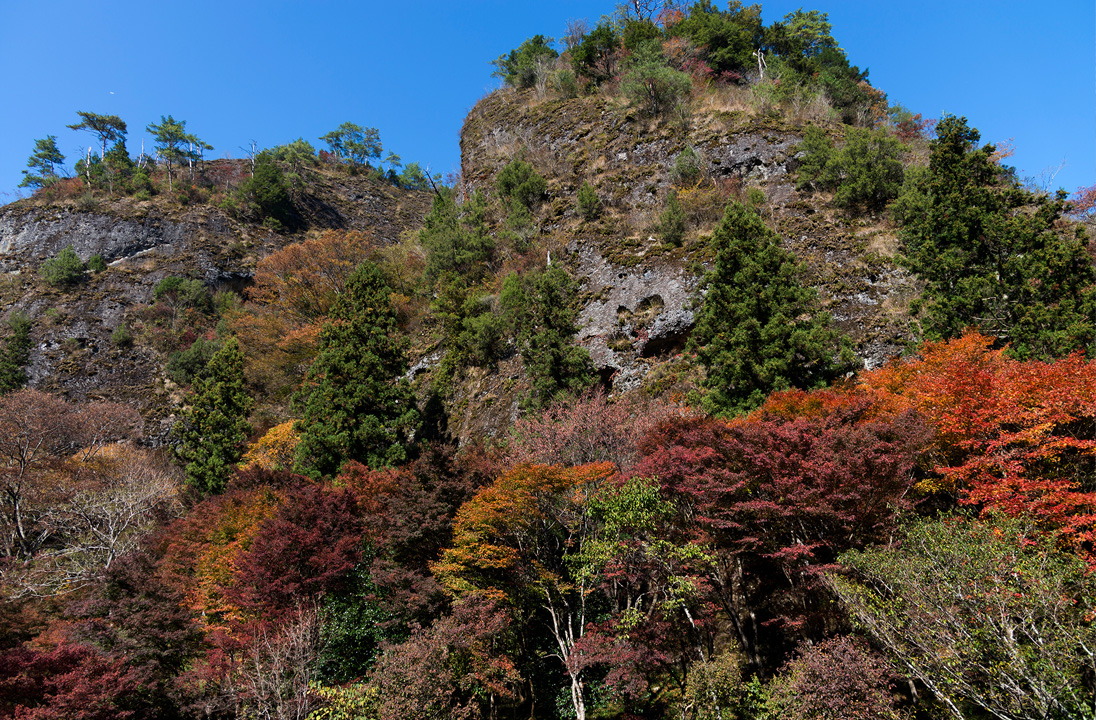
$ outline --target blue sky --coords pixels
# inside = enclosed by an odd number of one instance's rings
[[[123,0],[0,0],[0,66],[5,69],[0,117],[0,203],[12,200],[35,139],[54,133],[70,167],[92,138],[64,127],[77,121],[76,110],[119,115],[129,124],[129,149],[138,151],[147,124],[169,113],[216,148],[208,157],[241,157],[252,139],[264,148],[302,137],[320,147],[319,136],[347,121],[378,128],[385,148],[442,174],[459,169],[458,135],[465,113],[496,84],[489,61],[536,33],[562,36],[567,18],[596,19],[613,10],[615,2],[506,2],[483,0],[378,3],[347,0],[194,0],[176,3]],[[987,141],[1015,143],[1013,162],[1023,178],[1050,174],[1061,166],[1052,183],[1070,190],[1096,183],[1096,6],[1091,0],[1001,1],[934,0],[904,3],[857,0],[821,0],[815,5],[785,0],[762,3],[766,25],[800,7],[828,12],[834,35],[854,64],[870,68],[870,81],[896,102],[935,118],[945,111],[966,116]]]

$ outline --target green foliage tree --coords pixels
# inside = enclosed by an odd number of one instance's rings
[[[29,353],[31,345],[30,331],[31,321],[25,313],[14,311],[8,319],[9,333],[4,342],[4,351],[0,359],[0,394],[4,394],[20,388],[26,383],[26,377],[25,368],[29,361]]]
[[[765,45],[779,62],[770,62],[770,66],[779,76],[781,85],[788,87],[805,85],[825,94],[833,108],[840,113],[843,122],[850,124],[860,121],[865,112],[878,112],[879,116],[885,115],[885,98],[865,84],[869,73],[850,65],[845,52],[832,36],[827,14],[815,10],[807,11],[799,9],[765,29]]]
[[[712,237],[716,252],[714,268],[706,278],[706,293],[689,343],[706,369],[704,405],[710,412],[723,415],[744,412],[757,407],[771,391],[793,388],[808,389],[826,385],[856,367],[848,340],[832,327],[829,314],[820,311],[816,292],[803,282],[801,266],[756,213],[737,203],[730,205]]]
[[[761,19],[761,6],[756,4],[745,7],[738,0],[728,3],[727,11],[720,11],[711,0],[701,0],[691,6],[687,15],[667,30],[669,36],[687,39],[693,47],[698,48],[705,63],[718,73],[734,73],[739,76],[754,65],[753,53],[764,44],[764,30]]]
[[[408,445],[419,423],[414,396],[404,375],[407,368],[404,353],[398,341],[396,321],[389,290],[379,269],[373,263],[365,262],[348,279],[345,291],[338,299],[320,333],[319,352],[294,400],[302,415],[295,428],[302,434],[296,455],[297,468],[314,476],[333,475],[344,461],[354,460],[375,468],[394,465],[406,459]]]
[[[508,201],[515,201],[520,203],[530,210],[545,197],[547,190],[547,181],[533,167],[529,162],[515,158],[500,170],[496,178],[496,184],[499,194]]]
[[[535,404],[546,405],[556,399],[582,391],[594,383],[594,371],[588,351],[573,344],[578,313],[575,301],[578,285],[557,263],[541,271],[528,273],[523,276],[512,274],[505,279],[500,296],[500,304],[504,317],[517,339],[526,369],[532,380]]]
[[[520,89],[532,87],[537,81],[538,72],[544,72],[541,68],[545,63],[558,57],[558,52],[551,47],[553,39],[539,34],[526,40],[517,48],[491,62],[496,68],[491,76],[500,77],[510,86]]]
[[[49,135],[45,138],[35,140],[35,151],[29,158],[27,162],[28,170],[22,170],[24,176],[19,186],[36,188],[45,187],[59,180],[58,170],[63,163],[65,159],[56,146],[56,135]]]
[[[299,192],[309,177],[309,168],[318,164],[315,148],[301,137],[293,142],[273,148],[272,153],[272,158],[286,167],[284,178],[292,189]]]
[[[66,127],[78,131],[82,130],[89,132],[96,136],[101,145],[100,160],[105,159],[107,144],[124,140],[127,132],[127,125],[120,117],[113,115],[102,115],[90,112],[78,111],[78,115],[82,120],[78,123]]]
[[[667,199],[665,208],[659,217],[658,231],[663,241],[668,244],[677,247],[683,243],[686,227],[686,217],[678,199],[676,191],[671,191]]]
[[[247,209],[247,213],[256,218],[266,221],[276,229],[293,226],[293,207],[289,186],[286,180],[285,174],[271,152],[264,150],[256,156],[253,176],[241,184],[238,192]]]
[[[1093,711],[1092,679],[1096,670],[1095,586],[1093,576],[1078,557],[1055,547],[1054,537],[1035,535],[1020,521],[973,522],[954,517],[910,526],[892,546],[842,554],[840,562],[854,572],[848,577],[831,576],[831,581],[855,621],[869,632],[907,674],[925,685],[956,718],[979,717],[1017,718],[1090,717]]]
[[[571,61],[575,73],[597,84],[604,82],[613,77],[615,73],[614,57],[620,45],[620,35],[610,21],[603,20],[592,31],[585,35],[577,47],[571,49]]]
[[[56,287],[62,287],[74,285],[85,277],[85,264],[80,259],[71,245],[64,248],[54,257],[48,259],[41,264],[40,275],[47,283]]]
[[[914,175],[903,191],[897,216],[902,219],[903,263],[927,283],[920,306],[923,334],[930,339],[955,338],[971,327],[1011,344],[1011,353],[1020,358],[1049,358],[1083,348],[1091,354],[1096,350],[1096,270],[1085,248],[1080,230],[1062,226],[1060,220],[1068,208],[1063,192],[1054,197],[1036,196],[1024,190],[993,159],[994,145],[977,146],[979,132],[968,127],[965,117],[945,116],[937,127],[937,138],[931,142],[929,172]]]
[[[692,81],[688,75],[669,66],[662,54],[661,47],[657,42],[650,41],[636,49],[633,53],[621,82],[621,92],[629,101],[652,115],[663,114],[678,107],[688,98],[692,88]]]
[[[382,151],[382,145],[377,128],[364,127],[350,122],[344,122],[336,129],[320,137],[328,146],[337,158],[349,160],[354,166],[364,165],[371,158],[380,158]]]
[[[494,258],[495,242],[488,230],[486,223],[486,200],[480,192],[474,192],[458,207],[452,189],[442,188],[434,198],[419,234],[420,242],[427,251],[425,278],[431,286],[446,274],[455,274],[472,283],[478,282],[485,277]]]
[[[211,358],[194,383],[173,433],[176,442],[172,449],[177,459],[184,464],[187,483],[204,494],[218,494],[223,491],[228,477],[243,453],[250,427],[246,418],[252,407],[252,400],[245,386],[243,367],[244,358],[236,338],[229,338]]]
[[[169,192],[172,188],[172,168],[182,164],[188,157],[189,147],[192,137],[185,132],[186,121],[177,121],[171,115],[161,117],[160,124],[150,123],[145,130],[153,135],[156,153],[164,162],[169,182]]]
[[[408,163],[397,177],[397,181],[400,187],[416,190],[430,190],[430,179],[419,163],[413,161]]]
[[[811,186],[835,190],[833,203],[841,207],[879,210],[899,195],[904,175],[899,141],[884,130],[849,128],[844,147],[835,150],[832,141],[819,128],[812,126],[806,132],[800,147],[806,154],[799,169],[797,187]]]

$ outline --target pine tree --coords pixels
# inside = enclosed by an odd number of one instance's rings
[[[315,476],[334,474],[344,461],[355,460],[375,468],[393,465],[407,458],[407,447],[419,421],[412,391],[403,376],[407,369],[405,357],[397,338],[396,321],[390,298],[390,291],[376,265],[365,261],[348,280],[345,293],[339,297],[320,333],[318,355],[309,371],[304,386],[293,399],[303,414],[295,429],[302,433],[296,456],[297,469]]]
[[[1065,195],[1036,196],[1020,187],[1007,171],[993,161],[994,145],[976,147],[981,135],[962,118],[947,116],[937,125],[937,139],[932,142],[928,173],[916,174],[898,202],[897,215],[903,223],[904,263],[925,281],[922,324],[926,339],[958,338],[969,326],[1011,344],[1011,353],[1020,358],[1049,358],[1087,347],[1091,354],[1096,342],[1096,270],[1085,250],[1079,229],[1062,228],[1060,221],[1066,209]]]
[[[55,135],[49,135],[45,138],[35,140],[35,151],[27,161],[28,170],[23,171],[24,178],[18,187],[46,187],[59,179],[58,171],[63,163],[65,158],[57,148]]]
[[[204,370],[195,381],[179,421],[172,432],[177,440],[172,452],[184,463],[187,483],[206,494],[215,494],[223,491],[229,474],[242,455],[247,437],[251,429],[246,419],[253,403],[244,386],[243,356],[236,338],[230,338],[211,358]]]
[[[855,360],[847,340],[831,327],[830,315],[820,312],[816,291],[803,283],[801,267],[792,254],[781,248],[779,239],[754,212],[737,203],[728,207],[712,238],[716,248],[715,267],[706,279],[707,290],[690,343],[707,372],[703,403],[710,412],[726,415],[755,409],[770,392],[790,388],[808,389],[823,386],[855,368]]]

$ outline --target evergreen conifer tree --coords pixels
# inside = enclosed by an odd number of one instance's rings
[[[707,370],[705,408],[716,414],[732,414],[754,409],[773,391],[792,388],[809,389],[825,385],[855,368],[855,359],[847,340],[831,326],[830,316],[820,311],[816,292],[802,281],[802,268],[792,254],[782,248],[778,238],[755,212],[738,203],[729,206],[712,237],[716,250],[715,267],[706,279],[707,290],[690,343]]]
[[[993,161],[994,145],[977,146],[980,134],[968,126],[965,118],[945,116],[937,126],[937,138],[932,143],[928,173],[914,174],[912,184],[904,189],[895,213],[903,223],[904,263],[925,281],[922,326],[928,339],[946,339],[960,336],[969,326],[1011,344],[1011,353],[1022,359],[1060,356],[1082,347],[1092,353],[1096,339],[1096,272],[1082,242],[1080,229],[1060,228],[1060,220],[1066,209],[1064,192],[1055,197],[1037,196],[1021,188],[1006,170]]]
[[[569,394],[579,393],[592,385],[595,379],[594,369],[588,351],[574,344],[578,312],[574,301],[577,290],[576,282],[556,263],[541,271],[520,276],[514,273],[506,278],[499,296],[503,314],[517,339],[524,365],[532,381],[534,393],[533,404],[546,405]]]
[[[30,335],[31,322],[26,314],[17,311],[12,313],[8,321],[10,333],[4,342],[4,351],[0,356],[0,395],[23,387],[26,381],[25,367],[29,360],[29,352],[32,345]]]
[[[28,170],[22,170],[24,177],[18,187],[30,187],[34,188],[45,187],[55,182],[59,179],[58,171],[63,163],[65,158],[57,148],[55,135],[49,135],[45,138],[35,140],[35,151],[27,161]]]
[[[319,352],[295,401],[302,415],[296,427],[301,434],[296,456],[297,470],[316,476],[333,475],[346,460],[355,460],[375,468],[397,464],[407,458],[407,446],[420,421],[411,390],[403,376],[407,369],[405,356],[397,339],[395,314],[391,304],[390,291],[376,265],[366,261],[349,277],[345,293],[339,297],[320,333]]]
[[[173,431],[177,443],[173,449],[175,456],[184,463],[187,482],[205,494],[215,494],[223,491],[229,474],[242,455],[247,437],[251,429],[246,418],[252,407],[252,401],[245,388],[242,353],[236,338],[229,338],[217,352],[213,354],[205,368],[195,380],[180,419]]]

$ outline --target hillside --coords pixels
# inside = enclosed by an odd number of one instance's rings
[[[429,196],[421,191],[405,191],[383,182],[318,168],[310,178],[308,188],[293,204],[298,224],[295,233],[275,232],[259,224],[240,220],[219,208],[205,203],[182,205],[163,195],[140,201],[134,197],[79,196],[57,202],[35,197],[4,206],[0,212],[0,267],[5,272],[2,293],[5,317],[16,311],[33,318],[33,346],[27,371],[28,385],[78,400],[107,398],[135,405],[152,422],[153,434],[161,437],[170,425],[154,430],[156,423],[172,414],[180,396],[162,372],[167,357],[141,342],[119,348],[110,335],[152,303],[155,284],[171,276],[200,280],[211,290],[244,291],[259,259],[311,233],[328,229],[364,231],[383,243],[395,243],[403,232],[416,229],[429,204]],[[107,265],[104,271],[90,274],[76,287],[52,287],[39,277],[40,266],[70,245],[84,262],[98,254]],[[206,172],[246,176],[245,161],[214,161]]]
[[[0,208],[0,720],[243,720],[566,719],[1033,720],[1091,717],[1096,690],[1096,273],[1090,236],[1093,211],[1020,182],[1001,151],[959,115],[925,119],[889,102],[837,45],[824,12],[798,10],[766,27],[758,6],[630,2],[594,27],[573,21],[561,46],[538,34],[493,62],[505,85],[476,102],[460,130],[461,174],[444,179],[382,154],[378,131],[345,122],[317,149],[302,139],[237,160],[204,161],[202,142],[165,116],[155,156],[129,157],[122,118],[78,113],[102,133],[102,155],[88,151],[69,178],[55,171],[55,137],[39,141],[35,196]]]

